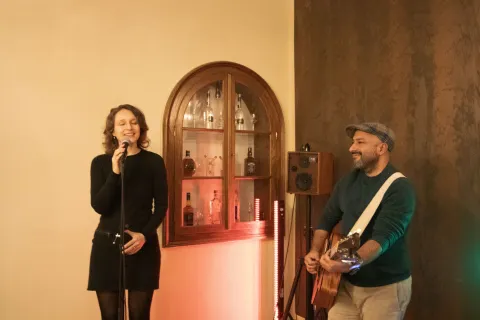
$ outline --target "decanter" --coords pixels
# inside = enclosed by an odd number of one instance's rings
[[[186,154],[184,159],[183,160],[183,173],[185,177],[192,177],[195,173],[196,169],[196,165],[194,160],[190,157],[190,151],[188,150],[186,150]]]
[[[183,126],[186,127],[194,127],[194,106],[192,102],[193,101],[190,101],[187,106],[186,110],[184,114]]]
[[[218,110],[219,115],[216,121],[216,128],[219,129],[223,129],[224,125],[223,110],[223,99],[221,98],[221,94],[220,83],[217,83],[215,95],[215,103]]]
[[[221,210],[221,201],[218,195],[218,194],[217,190],[214,190],[214,196],[212,200],[210,200],[210,212],[211,220],[212,224],[220,224]]]
[[[205,128],[210,129],[214,129],[214,115],[213,110],[210,104],[210,91],[208,91],[207,94],[207,100],[205,108],[203,112],[204,126]]]
[[[241,105],[242,101],[242,97],[241,94],[238,94],[237,97],[237,103],[235,115],[235,129],[238,130],[244,130],[244,114]]]
[[[238,196],[238,190],[235,190],[234,205],[234,216],[235,222],[241,221],[240,220],[240,206]]]
[[[252,128],[253,132],[255,130],[255,126],[258,121],[257,117],[255,113],[252,113],[251,116],[251,120]]]
[[[203,108],[203,104],[197,99],[197,95],[195,94],[193,101],[191,101],[193,112],[192,110],[193,127],[196,128],[202,128],[203,126],[203,120],[202,116]]]

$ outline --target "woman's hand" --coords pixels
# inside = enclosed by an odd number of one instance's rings
[[[128,255],[132,255],[136,253],[142,248],[145,243],[145,237],[142,233],[134,232],[133,232],[129,230],[125,230],[125,233],[129,234],[132,238],[130,241],[125,244],[124,249],[124,253]]]
[[[112,169],[114,173],[119,174],[120,174],[120,167],[119,163],[120,159],[124,152],[126,152],[126,151],[122,144],[115,150],[113,155],[112,158]]]

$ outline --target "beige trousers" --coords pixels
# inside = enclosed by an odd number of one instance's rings
[[[341,281],[335,302],[328,314],[328,320],[348,320],[352,319],[375,320],[401,320],[404,316],[411,297],[411,291],[412,279],[410,276],[408,279],[389,285],[377,287],[361,287],[355,286],[345,280]]]

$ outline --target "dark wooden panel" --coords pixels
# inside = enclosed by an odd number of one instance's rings
[[[413,296],[407,315],[407,319],[480,319],[480,305],[476,300],[480,293],[480,14],[480,0],[396,0],[385,1],[363,0],[296,0],[295,6],[296,146],[309,142],[313,151],[333,152],[335,156],[335,174],[336,180],[350,169],[351,158],[348,152],[349,141],[343,130],[348,123],[364,121],[381,121],[392,127],[397,135],[397,144],[391,161],[415,183],[418,199],[418,207],[409,232],[409,240],[413,265]],[[303,228],[305,224],[304,205],[300,200],[297,215],[297,257],[304,254]],[[299,315],[304,315],[304,293],[300,287],[296,304]],[[314,222],[321,212],[324,201],[314,200]]]

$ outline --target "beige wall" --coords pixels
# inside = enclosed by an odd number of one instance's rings
[[[89,205],[89,168],[91,159],[101,152],[101,131],[108,109],[122,103],[132,103],[144,111],[150,126],[151,150],[162,154],[162,116],[169,93],[182,76],[198,65],[215,60],[229,60],[243,64],[259,73],[271,86],[281,103],[286,121],[287,150],[293,150],[294,141],[293,2],[287,0],[199,1],[195,0],[181,1],[38,1],[4,0],[0,2],[0,91],[2,151],[0,170],[0,244],[0,319],[100,319],[94,293],[86,291],[91,236],[99,218]],[[160,290],[155,293],[153,313],[158,319],[271,319],[273,310],[272,287],[272,241],[242,241],[202,246],[162,249],[163,260]],[[287,274],[290,284],[293,277],[293,248]],[[290,216],[291,197],[287,197],[287,211]],[[239,259],[243,263],[239,265],[233,259]]]

